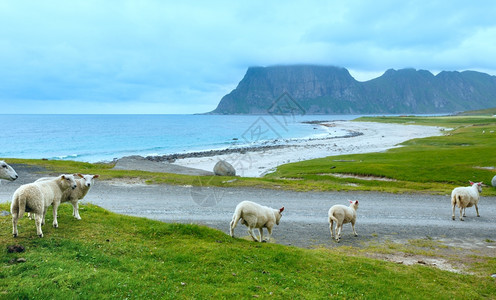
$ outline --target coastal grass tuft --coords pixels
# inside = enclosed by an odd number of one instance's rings
[[[222,232],[202,226],[183,224],[172,224],[140,218],[119,215],[90,204],[81,206],[85,217],[79,221],[72,218],[70,205],[62,205],[59,209],[59,228],[51,228],[50,208],[44,228],[45,238],[37,238],[33,221],[26,218],[20,219],[18,239],[10,235],[11,216],[0,216],[1,229],[0,240],[4,248],[0,250],[0,298],[11,299],[113,299],[136,298],[142,299],[213,298],[259,298],[274,297],[278,299],[310,299],[334,297],[345,298],[405,298],[418,299],[489,298],[496,294],[496,285],[490,276],[457,274],[425,266],[408,266],[357,256],[344,255],[340,250],[326,249],[309,250],[268,243],[257,243],[240,239],[234,239]],[[7,253],[6,245],[21,244],[26,250],[20,253]],[[486,272],[490,261],[481,260],[480,265]],[[8,204],[0,204],[0,210],[8,210]],[[26,262],[15,262],[20,258],[24,258]]]

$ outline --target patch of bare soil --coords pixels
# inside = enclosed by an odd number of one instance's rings
[[[465,274],[473,274],[469,270],[471,265],[484,257],[496,257],[496,242],[490,241],[468,240],[459,240],[449,239],[431,240],[419,239],[417,240],[397,240],[385,242],[382,246],[377,248],[377,244],[370,248],[365,242],[359,253],[367,257],[406,265],[422,265],[456,273]]]
[[[391,178],[383,177],[372,176],[368,175],[366,176],[351,174],[330,173],[329,173],[322,173],[317,175],[327,176],[331,176],[339,178],[351,178],[363,180],[367,180],[371,181],[372,180],[383,181],[394,182],[398,180],[396,180]]]
[[[406,265],[423,265],[457,273],[465,273],[466,266],[459,262],[449,262],[447,259],[439,257],[430,257],[421,255],[417,255],[408,253],[400,253],[385,254],[381,253],[366,253],[366,256],[371,258],[383,260]]]
[[[115,178],[108,181],[106,182],[110,185],[117,186],[145,186],[147,185],[144,179],[138,178]]]

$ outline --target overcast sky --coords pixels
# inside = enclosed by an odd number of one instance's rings
[[[429,1],[385,0],[363,1],[159,1],[146,0],[54,1],[0,0],[0,113],[199,113],[213,110],[223,96],[235,88],[249,66],[269,66],[279,64],[308,64],[331,65],[347,68],[356,79],[362,81],[377,77],[390,68],[399,69],[407,67],[428,70],[435,74],[442,70],[452,71],[475,70],[496,75],[496,2],[492,0],[482,1]]]

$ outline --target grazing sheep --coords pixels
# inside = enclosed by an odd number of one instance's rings
[[[347,223],[351,223],[354,235],[358,236],[355,230],[355,224],[357,215],[356,211],[358,208],[358,201],[349,201],[350,203],[349,207],[342,205],[335,205],[330,208],[328,213],[329,219],[329,223],[330,223],[329,227],[331,235],[331,239],[333,236],[338,243],[341,235],[343,224]],[[334,221],[336,224],[335,228],[333,228]]]
[[[458,206],[460,209],[460,220],[464,221],[463,217],[465,217],[465,211],[467,207],[475,206],[477,217],[480,217],[477,204],[481,195],[479,195],[482,191],[482,182],[475,183],[469,180],[471,186],[467,187],[458,187],[454,189],[451,194],[452,214],[452,220],[455,220],[455,206]]]
[[[94,179],[99,177],[99,175],[83,175],[78,173],[73,175],[80,177],[75,179],[77,186],[75,189],[68,189],[63,193],[57,206],[61,203],[70,202],[73,207],[73,215],[76,219],[81,220],[79,213],[79,207],[78,202],[86,196],[91,187],[94,183]],[[50,180],[55,179],[52,177],[45,177],[37,180],[37,182],[42,181]],[[58,202],[58,199],[54,200]],[[54,207],[55,210],[55,204]]]
[[[0,179],[3,179],[13,181],[17,179],[19,177],[18,176],[14,169],[4,161],[2,160],[0,160]]]
[[[274,209],[249,201],[243,201],[237,205],[231,222],[230,223],[230,235],[234,238],[234,229],[237,225],[238,222],[241,218],[241,224],[248,226],[248,231],[254,241],[265,242],[269,240],[271,235],[274,224],[278,225],[282,216],[282,212],[284,211],[284,207],[278,209]],[[268,233],[268,237],[265,241],[263,238],[263,227],[267,228]],[[254,228],[258,228],[260,235],[260,240],[256,237],[253,231]]]
[[[14,193],[11,205],[11,209],[13,228],[13,236],[17,237],[18,233],[17,228],[18,219],[22,218],[24,212],[33,212],[35,215],[35,223],[38,236],[43,237],[41,227],[45,222],[45,216],[48,206],[54,204],[53,214],[54,220],[53,226],[57,228],[56,217],[56,199],[61,199],[62,194],[68,189],[75,189],[77,185],[73,175],[62,175],[54,179],[31,183],[20,186]]]

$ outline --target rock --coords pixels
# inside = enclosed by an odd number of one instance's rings
[[[21,245],[11,245],[7,247],[8,254],[9,253],[19,253],[24,251],[25,249],[25,247]]]
[[[227,162],[223,160],[221,160],[217,162],[213,169],[215,175],[220,176],[236,176],[236,172],[233,166]]]
[[[492,179],[491,183],[493,187],[496,187],[496,174]]]

